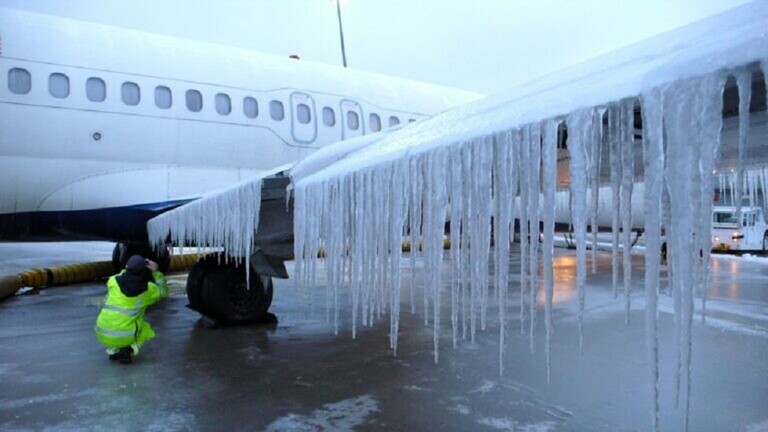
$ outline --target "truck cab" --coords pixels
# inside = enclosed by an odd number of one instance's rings
[[[712,249],[718,251],[766,251],[768,247],[768,232],[762,208],[750,206],[741,206],[741,221],[737,220],[737,207],[715,206],[713,210],[712,241]]]

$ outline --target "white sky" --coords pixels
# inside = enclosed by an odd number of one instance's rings
[[[348,66],[487,93],[496,92],[539,76],[742,4],[747,0],[452,0],[341,0]],[[303,59],[341,64],[336,5],[332,0],[0,0],[0,6],[16,8],[235,46],[282,55],[297,54]]]

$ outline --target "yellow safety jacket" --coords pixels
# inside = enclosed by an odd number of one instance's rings
[[[110,277],[107,283],[108,290],[103,307],[97,318],[94,328],[97,337],[101,344],[109,348],[120,348],[133,345],[137,348],[155,336],[153,329],[144,319],[146,308],[168,296],[168,288],[164,274],[158,271],[152,273],[155,282],[147,282],[147,290],[134,297],[126,296],[121,290],[116,278],[127,271],[123,270],[120,274]]]

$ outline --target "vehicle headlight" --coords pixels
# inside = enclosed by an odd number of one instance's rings
[[[744,235],[741,233],[737,231],[732,234],[732,240],[738,241],[737,240],[744,238]]]

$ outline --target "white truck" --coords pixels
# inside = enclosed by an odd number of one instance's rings
[[[736,251],[740,252],[751,251],[768,251],[768,227],[765,221],[762,208],[758,207],[746,206],[741,206],[741,222],[737,221],[737,207],[725,206],[714,206],[713,211],[712,240],[712,251]]]

